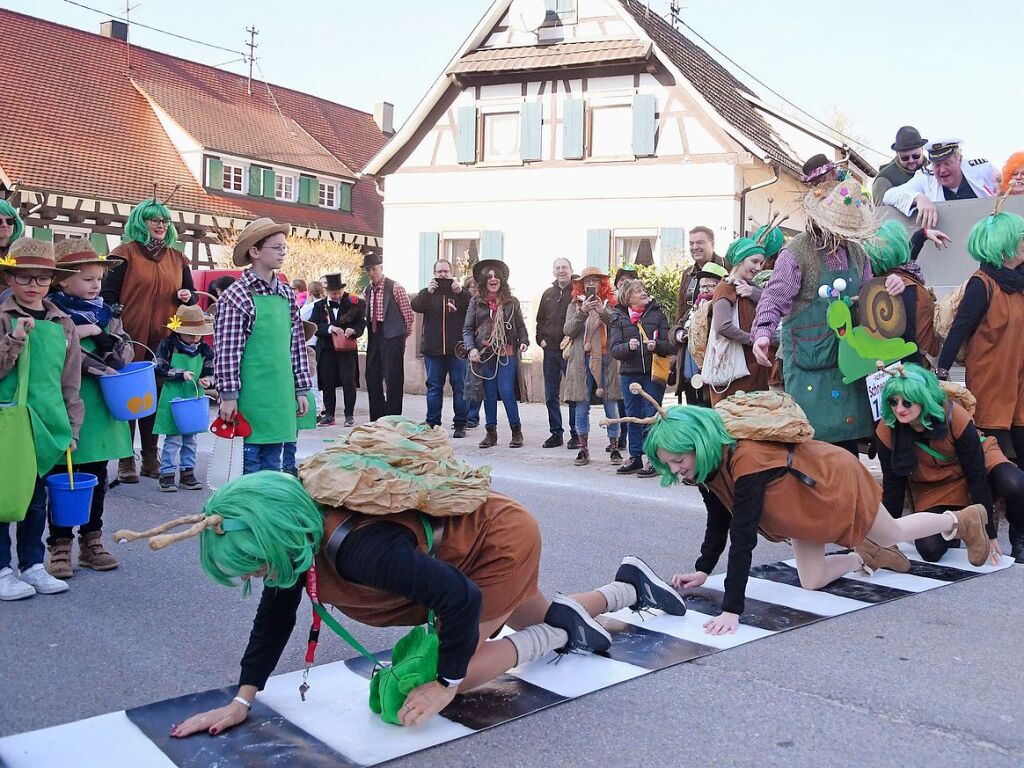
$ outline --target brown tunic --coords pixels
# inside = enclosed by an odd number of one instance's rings
[[[940,440],[930,441],[929,448],[949,458],[945,460],[939,460],[916,445],[917,467],[910,475],[907,484],[914,510],[921,511],[940,506],[963,507],[971,503],[968,484],[956,452],[955,442],[972,421],[970,414],[956,402],[948,401],[946,422],[947,434]],[[999,448],[994,437],[986,437],[982,443],[986,470],[990,472],[995,466],[1009,461]],[[881,442],[891,450],[893,446],[893,430],[881,420],[876,429],[876,434]]]
[[[1024,293],[1005,293],[992,278],[979,270],[972,275],[984,283],[989,296],[988,310],[967,343],[965,360],[966,384],[978,401],[974,417],[975,423],[982,429],[1008,429],[1012,426],[1024,426],[1024,343],[1020,343],[1020,335],[1024,326]]]
[[[854,547],[865,539],[878,513],[882,494],[881,488],[858,458],[842,448],[818,441],[789,445],[780,443],[739,440],[729,456],[729,448],[725,449],[721,466],[708,487],[728,510],[733,508],[736,481],[741,477],[772,469],[790,467],[817,481],[811,488],[790,472],[766,486],[759,530],[767,539],[778,541],[788,538]]]
[[[126,270],[120,296],[120,303],[124,306],[122,318],[124,329],[133,340],[143,343],[153,351],[170,332],[165,326],[181,304],[176,295],[182,287],[182,275],[187,263],[185,256],[178,250],[165,248],[160,253],[158,262],[148,258],[144,246],[138,242],[132,241],[120,245],[111,252],[112,256],[122,259],[126,262],[120,269]]]
[[[492,493],[478,509],[469,515],[445,518],[443,534],[436,543],[435,557],[454,566],[479,587],[483,598],[481,620],[485,622],[506,617],[537,590],[541,547],[540,531],[535,518],[517,502],[500,494]],[[352,619],[371,626],[412,626],[426,622],[427,609],[404,598],[342,579],[324,552],[330,536],[352,513],[346,510],[330,509],[325,512],[323,545],[316,556],[319,595],[322,602],[336,607]],[[419,549],[426,551],[425,533],[417,511],[409,511],[383,517],[364,516],[354,529],[383,520],[406,525],[416,536]]]
[[[897,269],[895,273],[900,278],[908,290],[913,290],[916,295],[917,318],[908,318],[908,322],[915,322],[916,343],[920,352],[929,355],[934,358],[938,356],[941,346],[934,330],[935,300],[932,294],[924,285],[912,276]]]
[[[744,358],[750,375],[734,380],[723,392],[717,392],[709,386],[709,394],[712,405],[739,391],[747,392],[768,390],[772,369],[760,365],[754,356],[752,345],[743,345]],[[738,297],[735,285],[723,279],[716,287],[711,302],[712,307],[719,299],[724,299],[734,306],[738,306],[738,318],[740,330],[750,333],[758,305],[748,297]]]

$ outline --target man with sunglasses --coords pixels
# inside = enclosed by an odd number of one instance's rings
[[[918,130],[912,126],[903,126],[897,132],[895,140],[891,147],[895,154],[894,159],[879,169],[879,173],[872,185],[872,199],[879,205],[886,191],[893,187],[898,187],[910,181],[918,170],[925,166],[924,147],[928,140],[922,138]]]
[[[927,229],[935,228],[939,220],[935,202],[992,197],[998,192],[997,171],[986,159],[963,159],[960,139],[948,139],[927,144],[926,149],[930,167],[920,169],[908,183],[890,189],[884,193],[882,203],[898,208],[905,216],[916,216],[918,225]]]

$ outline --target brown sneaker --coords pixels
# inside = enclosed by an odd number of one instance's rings
[[[57,539],[54,544],[48,547],[50,556],[49,561],[46,566],[46,572],[55,578],[62,580],[70,579],[73,575],[73,571],[71,563],[71,555],[72,539]]]
[[[909,559],[895,546],[884,548],[869,539],[865,539],[862,543],[855,548],[855,552],[863,561],[865,570],[872,574],[881,568],[901,573],[909,572],[911,565]]]
[[[134,456],[127,458],[123,458],[118,461],[118,471],[117,478],[120,483],[125,484],[137,484],[139,481],[139,476],[137,471]]]
[[[966,545],[970,564],[977,567],[984,565],[989,555],[989,540],[985,528],[987,521],[987,511],[983,504],[974,504],[963,509],[954,511],[953,514],[957,521],[956,528],[954,532],[955,537],[960,539]]]
[[[142,453],[141,466],[140,472],[141,476],[158,479],[160,476],[160,464],[156,449],[144,449]]]
[[[98,530],[79,537],[79,557],[78,562],[80,566],[100,571],[112,570],[118,568],[119,563],[105,548],[102,542],[102,533]]]

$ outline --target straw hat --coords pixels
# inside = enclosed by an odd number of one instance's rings
[[[304,340],[307,342],[311,340],[317,331],[317,325],[311,322],[307,321],[303,321],[303,326]]]
[[[583,280],[588,277],[609,278],[609,275],[602,271],[599,267],[593,266],[588,266],[582,270],[582,272],[579,276],[572,278],[575,283]]]
[[[215,331],[212,324],[201,308],[194,306],[181,305],[165,327],[175,332],[200,336],[212,335]]]
[[[6,256],[0,258],[0,270],[12,271],[21,270],[49,270],[56,276],[66,276],[76,273],[78,269],[64,269],[56,267],[52,243],[27,237],[22,237],[15,241],[10,247]]]
[[[105,255],[101,255],[96,252],[88,238],[71,238],[58,243],[54,248],[54,256],[57,264],[62,267],[75,268],[90,264],[98,264],[109,269],[118,267],[124,262],[119,259],[110,259]]]
[[[246,267],[252,262],[247,251],[259,241],[274,234],[283,234],[287,236],[290,232],[290,226],[286,224],[278,224],[269,218],[259,218],[249,223],[241,232],[233,250],[233,264],[237,267]]]
[[[808,191],[804,198],[804,207],[808,219],[825,231],[846,240],[863,241],[873,236],[878,229],[879,223],[875,208],[870,199],[856,180],[852,178],[824,183]]]

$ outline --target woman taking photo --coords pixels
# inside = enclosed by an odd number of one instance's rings
[[[666,382],[652,378],[652,364],[655,355],[670,356],[675,355],[675,347],[670,339],[668,319],[658,303],[652,300],[640,279],[623,282],[619,290],[610,328],[610,354],[619,361],[620,385],[627,417],[642,419],[653,415],[654,407],[645,399],[630,390],[630,384],[637,383],[656,402],[660,403],[665,393]],[[623,475],[637,473],[642,477],[653,477],[656,473],[651,467],[643,465],[643,441],[649,428],[630,421],[627,428],[629,459],[616,472]]]
[[[614,419],[618,416],[617,401],[621,398],[618,362],[608,354],[610,326],[616,301],[608,276],[597,267],[586,267],[579,279],[573,280],[572,299],[567,309],[563,331],[569,342],[566,352],[567,365],[562,397],[575,411],[575,421],[580,443],[580,448],[574,463],[577,467],[590,463],[589,436],[591,394],[595,393],[601,399],[606,418]],[[617,422],[607,427],[611,463],[616,466],[622,462],[618,441],[620,429]]]
[[[518,405],[518,397],[522,382],[518,376],[520,355],[528,349],[529,339],[519,300],[513,296],[508,285],[509,270],[506,264],[498,260],[489,259],[480,261],[473,268],[473,274],[480,294],[470,300],[463,329],[463,340],[470,363],[469,382],[470,392],[478,391],[482,383],[486,434],[479,444],[480,449],[492,447],[497,444],[497,400],[501,398],[512,434],[509,448],[521,448],[524,442]],[[480,398],[467,392],[466,397],[471,400]]]

